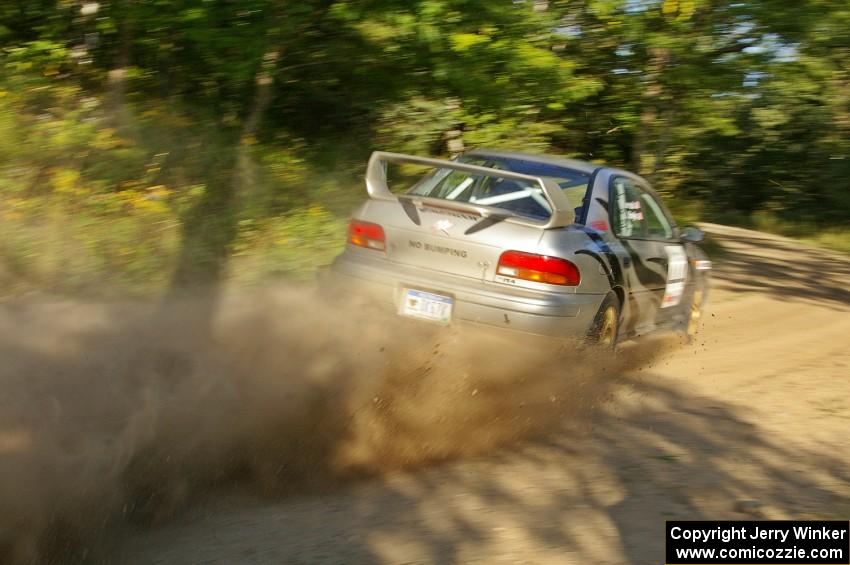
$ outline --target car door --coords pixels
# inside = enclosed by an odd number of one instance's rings
[[[666,309],[679,303],[683,286],[680,282],[681,267],[688,269],[683,247],[675,241],[675,230],[661,205],[648,187],[631,177],[613,175],[610,182],[610,209],[612,230],[630,260],[624,270],[625,288],[629,305],[630,318],[623,323],[636,334],[645,333],[667,323],[671,317]]]
[[[667,326],[674,322],[682,309],[679,307],[684,297],[688,274],[688,261],[686,251],[679,237],[674,223],[654,191],[638,185],[643,210],[647,241],[653,242],[655,246],[651,260],[658,260],[665,270],[666,276],[659,306],[655,321],[655,326]]]

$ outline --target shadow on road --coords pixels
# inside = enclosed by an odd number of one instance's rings
[[[185,517],[178,530],[185,543],[168,542],[176,533],[171,527],[142,534],[125,547],[123,556],[156,557],[166,563],[180,563],[190,554],[202,559],[254,563],[369,563],[536,562],[659,563],[663,547],[664,519],[848,518],[850,473],[845,454],[811,441],[802,445],[765,430],[743,403],[700,396],[687,382],[666,378],[650,366],[625,376],[601,378],[583,400],[595,410],[566,413],[531,441],[493,451],[489,455],[352,485],[335,493],[273,501],[234,499],[214,501]],[[725,229],[715,236],[727,251],[715,270],[716,286],[733,293],[767,293],[782,299],[847,305],[850,262],[827,252],[797,248],[793,242],[748,231]],[[465,435],[447,432],[447,437],[463,443]],[[146,552],[143,546],[161,549]]]
[[[849,483],[846,461],[820,452],[801,449],[760,434],[740,408],[696,397],[650,373],[638,380],[626,379],[615,383],[618,399],[587,422],[573,422],[544,438],[488,457],[391,477],[384,481],[362,484],[332,495],[290,499],[281,505],[251,504],[238,510],[226,505],[183,525],[180,536],[190,541],[153,554],[167,563],[179,563],[194,551],[199,560],[257,563],[403,563],[502,562],[518,559],[533,562],[652,563],[662,558],[664,519],[743,519],[758,516],[735,511],[740,500],[766,501],[787,516],[800,518],[839,517],[833,512],[850,507],[850,500],[823,485]],[[145,544],[157,544],[158,537],[146,535]],[[174,535],[168,529],[156,535]]]

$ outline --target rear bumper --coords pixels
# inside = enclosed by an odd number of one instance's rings
[[[499,284],[466,278],[393,263],[358,253],[345,252],[338,257],[325,275],[326,281],[347,289],[363,292],[393,311],[397,311],[404,289],[413,288],[454,297],[453,322],[467,322],[534,334],[557,337],[583,337],[589,329],[604,297],[603,295],[587,294],[552,293],[515,289]]]

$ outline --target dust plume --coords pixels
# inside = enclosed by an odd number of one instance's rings
[[[312,289],[287,287],[227,295],[212,317],[199,314],[203,303],[190,298],[164,307],[157,304],[78,303],[41,299],[0,306],[0,562],[9,563],[83,559],[110,527],[125,520],[148,522],[165,519],[193,496],[217,485],[248,485],[270,494],[327,488],[346,480],[481,452],[555,427],[566,417],[576,417],[606,398],[615,374],[652,361],[660,351],[657,344],[628,348],[617,356],[503,332],[473,332],[405,321],[361,300],[324,300]]]

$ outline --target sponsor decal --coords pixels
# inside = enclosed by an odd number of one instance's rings
[[[449,220],[447,219],[440,219],[432,225],[432,232],[439,234],[441,233],[447,236],[450,236],[449,230],[455,225]]]
[[[640,201],[638,200],[631,201],[627,200],[626,191],[624,184],[618,184],[616,187],[618,210],[618,217],[620,232],[619,236],[628,237],[633,236],[635,223],[643,221],[644,217]]]
[[[441,254],[455,257],[466,258],[468,254],[467,250],[453,248],[445,246],[422,242],[417,240],[409,240],[409,248]]]
[[[668,259],[668,269],[666,287],[661,306],[663,308],[675,306],[680,303],[684,290],[687,274],[687,256],[682,246],[666,246],[665,249]]]
[[[420,209],[421,212],[449,216],[473,221],[477,221],[481,219],[481,217],[477,215],[463,213],[458,211],[433,207],[425,206]]]

